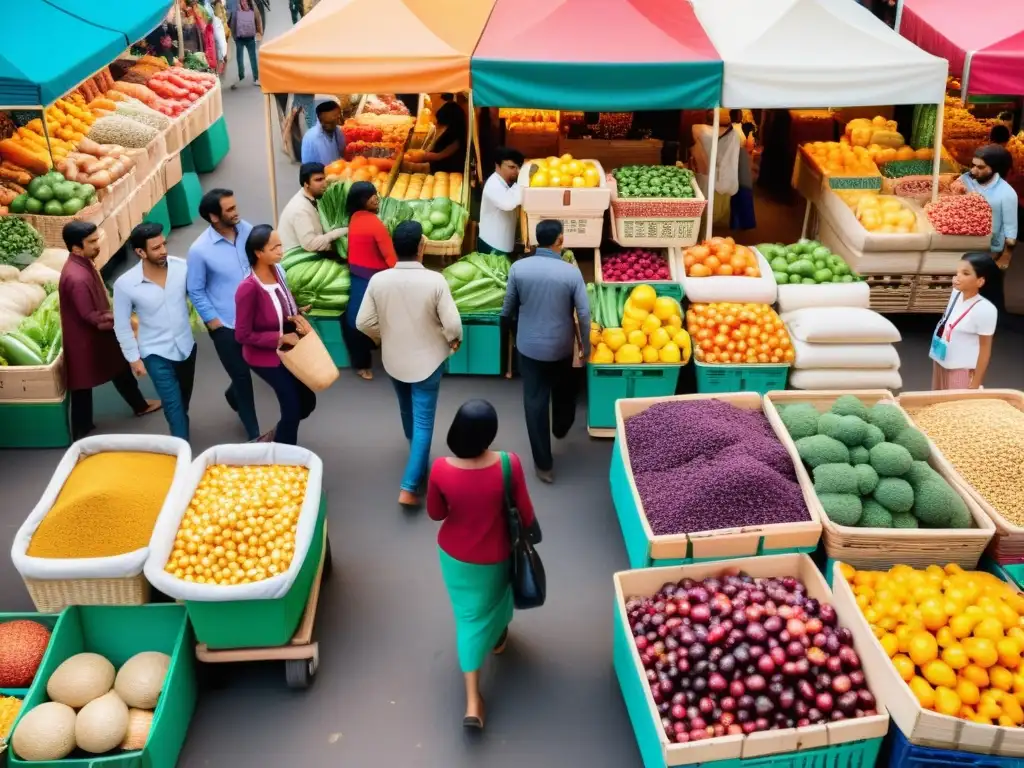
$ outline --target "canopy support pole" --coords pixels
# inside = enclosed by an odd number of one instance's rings
[[[181,9],[181,4],[175,1],[175,11],[177,32],[178,44],[178,59],[183,62],[185,58],[184,44],[183,27]]]
[[[705,239],[710,239],[712,235],[714,212],[714,204],[717,161],[720,127],[720,106],[716,106],[714,110],[713,125],[713,137],[709,162],[708,178],[706,235]]]
[[[935,133],[934,142],[935,140],[932,174],[932,193],[931,198],[933,202],[938,199],[939,191],[939,182],[942,154],[943,127],[944,119],[944,106],[945,98],[938,105]]]
[[[273,222],[275,228],[277,227],[279,218],[278,203],[273,135],[272,94],[264,94],[265,102],[265,114],[268,166]]]
[[[41,110],[41,119],[44,139],[45,139],[52,169],[56,171],[56,162],[53,155],[51,141],[47,126],[47,117],[45,108]]]
[[[483,170],[482,157],[479,140],[478,122],[473,99],[473,93],[471,89],[468,93],[468,101],[467,108],[469,119],[469,133],[468,140],[472,145],[475,153],[476,161],[476,175],[479,183],[483,183]],[[464,183],[469,184],[471,179],[465,178]]]
[[[809,228],[812,205],[811,201],[809,199],[806,201],[805,210],[800,239],[802,240],[807,238],[808,228]]]

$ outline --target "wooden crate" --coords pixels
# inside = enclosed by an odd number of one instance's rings
[[[66,389],[63,353],[62,351],[50,365],[36,366],[8,366],[0,367],[0,401],[49,400],[60,399],[64,394]]]
[[[781,523],[663,535],[655,535],[647,519],[633,476],[625,432],[625,420],[658,403],[670,401],[720,400],[745,410],[762,410],[761,397],[755,393],[726,393],[709,395],[699,394],[617,400],[615,404],[616,420],[616,449],[621,455],[622,472],[612,474],[612,495],[631,561],[641,562],[644,547],[649,565],[677,564],[687,561],[724,559],[787,552],[812,551],[817,545],[821,532],[820,508],[811,483],[805,474],[797,476],[808,510],[807,522]],[[783,441],[785,430],[773,424],[778,438]]]
[[[977,527],[970,529],[886,529],[862,528],[839,525],[830,520],[814,493],[813,504],[821,520],[823,531],[822,537],[828,557],[861,568],[887,568],[900,563],[922,567],[935,563],[955,562],[967,569],[974,569],[996,530],[990,519],[969,494],[964,493],[956,476],[933,454],[928,463],[964,498]],[[764,396],[764,411],[792,457],[799,477],[813,487],[813,481],[782,421],[777,407],[801,403],[809,404],[822,412],[828,410],[838,397],[844,394],[852,394],[869,406],[882,402],[898,405],[892,394],[886,390],[832,391],[809,390],[805,391],[774,391]]]
[[[915,277],[909,312],[922,313],[941,314],[945,312],[947,306],[953,290],[953,274],[920,274]]]
[[[605,139],[571,139],[563,137],[559,140],[558,156],[569,152],[575,159],[588,158],[598,161],[606,172],[627,165],[661,165],[663,142],[655,139],[635,140]]]
[[[1018,526],[1003,517],[968,480],[961,475],[952,462],[944,456],[940,448],[932,442],[932,459],[943,468],[956,484],[991,520],[995,527],[995,532],[988,552],[999,562],[1019,562],[1024,560],[1024,527]],[[1002,389],[986,390],[953,390],[947,391],[905,392],[895,399],[907,414],[909,419],[913,421],[912,411],[937,403],[961,400],[994,399],[1005,401],[1024,412],[1024,393],[1016,390]]]

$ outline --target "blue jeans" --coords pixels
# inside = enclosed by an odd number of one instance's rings
[[[142,360],[147,372],[162,403],[164,413],[172,436],[189,441],[189,420],[188,411],[193,389],[197,350],[195,345],[188,358],[183,361],[174,361],[155,355],[149,355]]]
[[[413,383],[402,382],[392,377],[392,382],[398,398],[403,430],[406,437],[410,442],[410,454],[401,483],[401,489],[413,493],[418,493],[427,472],[431,443],[440,383],[444,369],[443,363],[425,380]]]
[[[236,55],[240,81],[245,79],[245,73],[244,52],[248,51],[249,58],[253,72],[254,80],[259,81],[259,73],[257,59],[257,44],[255,38],[236,38]]]

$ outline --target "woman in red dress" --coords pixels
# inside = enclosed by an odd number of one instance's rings
[[[528,538],[536,544],[542,540],[519,459],[515,454],[494,452],[489,448],[498,431],[496,409],[486,400],[469,400],[458,410],[446,441],[454,457],[436,459],[431,471],[427,491],[427,513],[433,520],[442,522],[438,537],[441,572],[451,600],[455,620],[459,663],[464,675],[467,703],[463,726],[482,730],[485,718],[484,703],[479,688],[479,670],[489,653],[501,654],[505,647],[514,609],[509,564],[511,549],[505,500],[507,493],[519,509]]]

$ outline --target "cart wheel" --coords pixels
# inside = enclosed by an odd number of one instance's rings
[[[328,535],[326,542],[323,565],[322,568],[322,579],[328,578],[331,574],[333,570],[333,559],[329,537]]]
[[[309,659],[293,660],[286,661],[285,666],[286,681],[289,688],[299,690],[309,688],[317,671],[318,663],[314,657]]]

